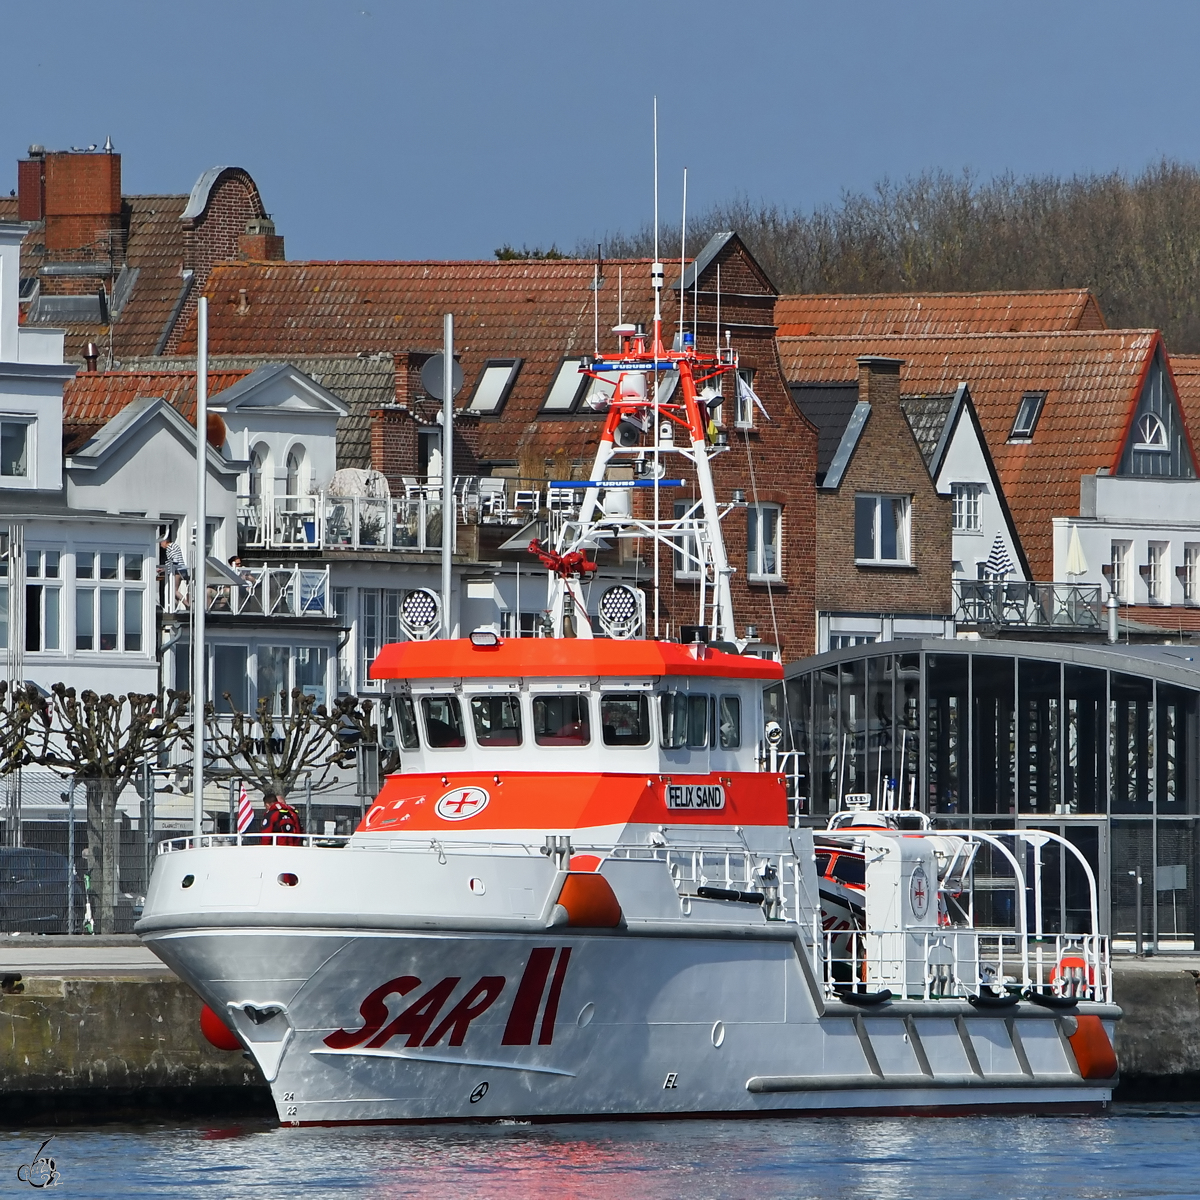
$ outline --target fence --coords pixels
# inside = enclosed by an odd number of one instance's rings
[[[25,768],[0,778],[0,934],[67,934],[130,933],[140,916],[159,844],[193,830],[192,798],[186,778],[175,769],[155,773],[155,791],[149,802],[131,785],[117,799],[115,818],[106,826],[98,820],[91,837],[102,862],[105,839],[115,838],[116,878],[112,918],[107,927],[89,843],[87,788],[39,768]],[[350,786],[306,800],[302,788],[289,798],[300,814],[306,829],[323,838],[345,838],[357,826],[363,803]],[[237,829],[227,781],[220,781],[205,789],[205,830],[218,835]],[[253,796],[253,831],[261,828],[263,805],[256,791]]]

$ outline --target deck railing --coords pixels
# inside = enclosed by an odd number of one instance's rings
[[[1012,628],[1099,631],[1102,626],[1103,614],[1102,591],[1100,585],[1026,582],[954,580],[955,623],[965,626],[987,625]]]
[[[208,613],[241,615],[258,618],[334,617],[329,566],[305,567],[293,566],[231,567],[227,576],[216,580],[210,571],[205,588],[205,608]],[[181,613],[190,610],[194,589],[191,583],[184,584],[174,575],[167,575],[162,584],[162,606],[165,613]]]
[[[440,550],[443,505],[440,484],[413,480],[405,484],[405,495],[386,498],[333,496],[322,492],[309,495],[239,495],[237,505],[238,545],[244,551],[345,549],[415,553]],[[454,483],[455,524],[518,527],[550,513],[570,516],[578,507],[586,487],[549,488],[545,481],[495,476],[459,476]]]

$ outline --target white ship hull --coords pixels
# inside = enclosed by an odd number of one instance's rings
[[[554,923],[554,912],[533,895],[556,896],[562,875],[546,860],[501,855],[371,854],[296,847],[191,849],[161,857],[142,934],[150,947],[187,981],[242,1039],[271,1085],[281,1121],[291,1124],[855,1111],[1086,1110],[1108,1102],[1112,1083],[1083,1080],[1067,1037],[1073,1017],[1027,1003],[999,1012],[978,1011],[963,1000],[895,1000],[869,1010],[829,997],[812,972],[811,948],[798,924],[765,920],[760,907],[694,899],[684,916],[678,898],[654,893],[654,863],[624,863],[613,879],[627,914],[621,929],[584,933]],[[345,911],[390,879],[395,895],[415,902],[354,917]],[[421,896],[479,901],[479,914],[419,912]],[[308,893],[332,901],[319,918],[304,911],[300,887],[281,888],[275,878],[294,871]],[[1099,1014],[1111,1039],[1116,1008],[1086,1004],[1073,1011]],[[191,874],[192,912],[177,909],[181,877]],[[473,895],[468,880],[489,880],[483,896]]]

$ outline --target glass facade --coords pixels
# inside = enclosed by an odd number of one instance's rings
[[[1195,949],[1200,906],[1195,880],[1200,859],[1200,671],[1180,648],[1086,649],[1069,645],[924,641],[860,646],[797,663],[786,670],[786,712],[795,820],[821,827],[847,793],[869,793],[875,801],[925,809],[945,828],[1013,826],[1043,828],[1068,839],[1097,872],[1102,923],[1121,949],[1132,947],[1139,926],[1136,879],[1143,878],[1140,926],[1145,943],[1162,951]],[[1049,920],[1054,928],[1068,933],[1083,927],[1090,902],[1085,876],[1072,853],[1050,842],[1042,851],[1041,869],[1058,899]],[[996,894],[995,904],[1011,903],[1012,891]]]

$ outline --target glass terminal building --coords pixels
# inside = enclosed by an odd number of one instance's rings
[[[1187,646],[1113,645],[928,639],[859,645],[806,659],[786,668],[784,688],[769,697],[769,712],[786,730],[784,749],[798,824],[823,826],[843,795],[861,793],[928,812],[940,829],[1026,826],[1058,832],[1082,851],[1097,873],[1102,933],[1111,934],[1119,949],[1132,949],[1137,925],[1137,873],[1143,879],[1141,923],[1146,946],[1161,952],[1193,950],[1199,918],[1196,879],[1200,849],[1200,651]],[[1057,880],[1060,911],[1051,919],[1061,932],[1077,932],[1089,906],[1082,875],[1070,853],[1050,842],[1043,850],[1043,878]]]

